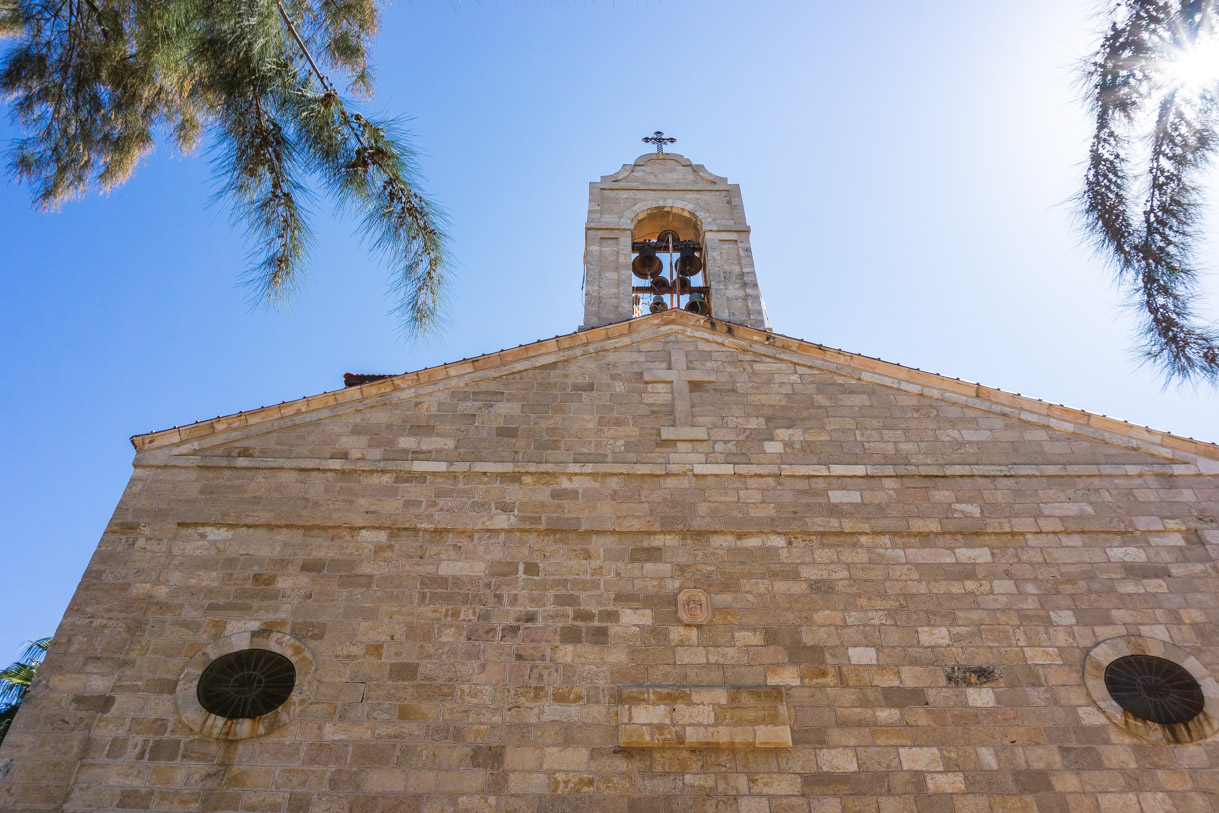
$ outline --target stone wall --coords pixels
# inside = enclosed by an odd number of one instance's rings
[[[1211,811],[1219,800],[1219,747],[1212,741],[1163,746],[1140,739],[1105,716],[1084,685],[1084,659],[1097,643],[1124,636],[1166,642],[1218,670],[1215,549],[1219,549],[1219,477],[1199,446],[1095,431],[1063,412],[1027,417],[895,379],[889,387],[809,346],[770,346],[677,313],[530,355],[526,352],[397,385],[381,383],[341,401],[138,439],[137,468],[63,621],[43,671],[0,754],[2,810],[313,811],[657,811],[934,813],[940,811]],[[305,703],[263,736],[229,741],[196,734],[179,693],[204,648],[256,630],[282,633],[310,654]],[[671,383],[645,383],[646,371],[670,365],[675,350],[714,381],[689,383],[692,420],[708,440],[662,442],[660,430],[676,421]],[[706,590],[714,611],[705,625],[679,621],[675,596],[687,587]]]

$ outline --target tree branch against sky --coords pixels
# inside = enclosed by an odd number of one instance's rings
[[[1202,193],[1198,185],[1216,150],[1216,104],[1219,99],[1219,41],[1215,33],[1215,0],[1119,0],[1113,6],[1107,32],[1089,65],[1087,92],[1095,119],[1080,205],[1084,226],[1099,252],[1110,261],[1140,318],[1141,348],[1145,359],[1163,371],[1167,381],[1219,383],[1219,330],[1202,322],[1195,311],[1198,279],[1194,253],[1201,216]]]
[[[247,230],[253,250],[249,278],[262,300],[283,306],[300,282],[311,239],[308,205],[313,181],[337,204],[356,213],[369,246],[394,267],[401,324],[409,337],[429,336],[442,324],[448,264],[443,214],[421,191],[411,145],[395,122],[370,118],[339,92],[331,74],[345,78],[348,94],[363,97],[373,92],[368,47],[377,30],[381,3],[373,0],[0,0],[0,37],[13,40],[0,61],[0,90],[10,101],[12,118],[24,134],[8,153],[12,175],[32,188],[35,205],[48,210],[92,190],[105,191],[125,182],[159,139],[189,153],[206,137],[215,152],[215,169],[236,221]]]

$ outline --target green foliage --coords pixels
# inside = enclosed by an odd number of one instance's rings
[[[1194,313],[1198,282],[1192,254],[1203,201],[1197,182],[1216,150],[1216,102],[1219,97],[1219,42],[1216,38],[1216,0],[1118,0],[1112,10],[1109,28],[1088,67],[1087,97],[1096,118],[1080,201],[1083,224],[1101,254],[1111,261],[1140,318],[1144,359],[1162,369],[1169,381],[1204,381],[1219,384],[1219,330],[1199,323]],[[1138,150],[1146,151],[1144,171],[1137,173],[1131,168]],[[1196,67],[1191,73],[1181,69],[1188,64]]]
[[[0,671],[0,742],[2,742],[21,703],[50,645],[51,638],[44,638],[28,643],[17,660]]]
[[[327,70],[346,78],[348,92],[362,97],[373,90],[368,48],[380,22],[377,0],[0,0],[0,36],[15,40],[0,62],[0,91],[12,100],[12,117],[25,134],[10,148],[10,168],[15,178],[30,185],[36,205],[49,210],[92,189],[106,190],[124,182],[160,137],[188,152],[207,134],[215,147],[215,168],[237,221],[247,227],[254,249],[249,278],[264,299],[282,305],[300,280],[310,242],[307,181],[317,181],[338,204],[357,213],[368,242],[396,268],[402,324],[410,336],[425,336],[441,323],[447,266],[443,214],[422,194],[410,144],[392,121],[371,120],[339,93]]]

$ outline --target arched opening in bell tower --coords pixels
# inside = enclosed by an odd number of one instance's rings
[[[659,206],[642,211],[635,217],[632,228],[632,272],[635,278],[632,290],[632,312],[634,316],[662,312],[671,308],[683,308],[699,315],[711,315],[711,295],[707,283],[702,223],[698,217],[684,209],[672,206]]]

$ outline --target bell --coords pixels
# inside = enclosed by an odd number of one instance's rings
[[[693,276],[697,274],[702,270],[703,264],[701,258],[695,253],[694,249],[688,248],[683,248],[675,264],[675,269],[678,274],[685,277]]]
[[[691,287],[689,279],[679,276],[672,281],[670,286],[673,291],[679,295],[684,295],[689,293]]]
[[[632,262],[632,271],[634,275],[642,279],[651,279],[660,275],[663,271],[663,263],[657,255],[654,247],[649,246],[642,249]]]
[[[690,295],[688,302],[685,307],[685,310],[700,316],[708,315],[710,311],[709,306],[703,294],[699,293],[695,293]]]
[[[651,280],[650,284],[653,291],[657,294],[668,294],[671,290],[670,280],[664,276],[658,276]]]
[[[669,307],[662,296],[656,295],[653,299],[650,305],[650,312],[654,314],[663,312]]]

